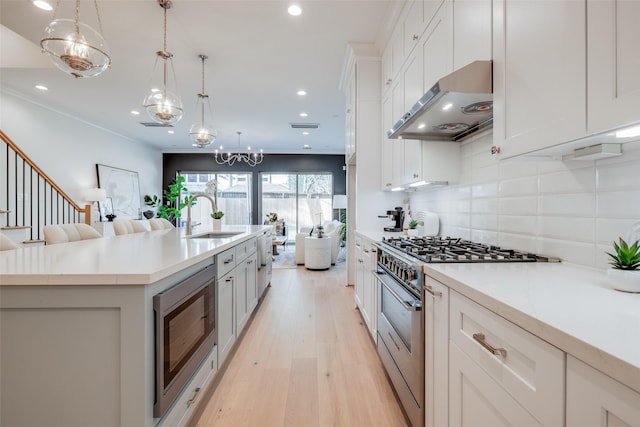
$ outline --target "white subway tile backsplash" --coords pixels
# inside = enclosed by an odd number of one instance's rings
[[[626,237],[632,226],[640,220],[640,180],[637,176],[640,171],[640,141],[623,144],[623,156],[591,162],[569,161],[496,161],[489,153],[493,138],[485,135],[462,144],[461,166],[463,166],[460,183],[441,189],[413,193],[410,197],[412,210],[429,210],[438,213],[441,219],[441,235],[462,238],[561,258],[565,262],[604,269],[608,267],[608,260],[604,252],[611,249],[611,242],[619,236]]]
[[[541,215],[547,215],[560,216],[564,215],[571,216],[594,216],[595,208],[595,202],[596,198],[595,193],[579,193],[575,194],[555,194],[538,196],[538,213]]]
[[[529,195],[537,195],[538,191],[538,180],[536,176],[520,178],[503,180],[499,183],[499,195],[503,197]]]
[[[597,209],[596,215],[600,218],[604,217],[615,218],[625,218],[640,219],[640,189],[633,191],[599,192],[596,197]]]
[[[538,235],[542,237],[547,237],[555,239],[560,239],[588,243],[595,243],[596,227],[594,218],[558,217],[546,217],[542,216],[538,218]]]
[[[500,198],[498,204],[499,214],[504,215],[537,215],[537,196],[528,196],[526,197],[516,197]]]
[[[537,225],[537,216],[517,216],[501,215],[499,218],[499,231],[529,235],[535,238]]]
[[[554,193],[564,193],[593,192],[595,189],[594,166],[585,168],[568,170],[553,173],[543,174],[539,175],[539,190],[541,194]]]

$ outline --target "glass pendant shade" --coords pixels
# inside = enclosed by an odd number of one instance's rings
[[[201,91],[197,96],[197,109],[200,113],[200,121],[192,125],[190,129],[189,136],[194,147],[203,148],[214,142],[217,133],[211,129],[213,129],[205,120],[205,103],[209,110],[209,116],[212,116],[209,98],[205,91],[205,76],[204,69],[205,63],[208,59],[207,55],[202,54],[198,55],[202,65],[202,87]]]
[[[143,101],[143,105],[149,116],[152,120],[167,126],[171,125],[179,121],[183,115],[183,106],[180,97],[168,89],[167,81],[168,67],[173,67],[171,59],[162,57],[158,52],[159,57],[163,62],[163,76],[162,81],[152,88]]]
[[[71,19],[55,19],[46,27],[44,36],[41,42],[42,49],[51,59],[55,66],[64,72],[78,78],[88,78],[98,76],[110,66],[111,62],[108,46],[100,33],[87,25]]]

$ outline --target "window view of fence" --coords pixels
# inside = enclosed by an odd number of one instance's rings
[[[184,176],[189,195],[200,193],[208,194],[216,202],[217,210],[223,212],[222,224],[231,225],[246,225],[251,224],[252,209],[251,202],[251,174],[194,173],[181,172],[180,175]],[[193,224],[201,223],[200,228],[205,229],[211,229],[213,222],[210,204],[205,198],[199,198],[196,205],[191,208],[191,216]],[[188,211],[185,207],[181,212],[181,224],[185,225]]]
[[[331,173],[304,174],[300,173],[261,173],[261,209],[263,221],[268,221],[267,214],[276,213],[279,220],[284,220],[286,225],[286,232],[289,237],[294,237],[298,230],[305,227],[312,227],[332,218],[333,177]]]

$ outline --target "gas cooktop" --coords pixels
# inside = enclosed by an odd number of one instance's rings
[[[551,258],[516,250],[503,248],[498,246],[476,243],[464,239],[447,237],[391,237],[383,239],[382,243],[427,263],[454,263],[477,262],[559,262],[558,258]]]

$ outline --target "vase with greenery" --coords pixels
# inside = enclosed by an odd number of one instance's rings
[[[221,211],[217,211],[215,212],[214,212],[210,215],[213,219],[213,229],[216,230],[220,230],[222,225],[222,218],[225,214]]]
[[[185,180],[184,176],[178,176],[170,183],[163,193],[164,198],[161,198],[156,195],[151,196],[147,195],[144,196],[144,201],[147,206],[156,208],[156,217],[160,218],[164,218],[172,222],[176,219],[181,217],[181,210],[191,204],[192,207],[197,202],[190,196],[186,196],[182,201],[180,198],[182,192],[188,192],[188,190],[184,184]]]
[[[412,236],[417,236],[418,234],[417,226],[420,225],[418,221],[414,219],[410,219],[409,223],[408,224],[407,235]]]
[[[618,242],[613,242],[614,253],[606,252],[611,259],[610,264],[612,267],[607,270],[609,282],[615,289],[628,292],[640,292],[640,241],[637,241],[630,246],[625,240],[620,237]]]

